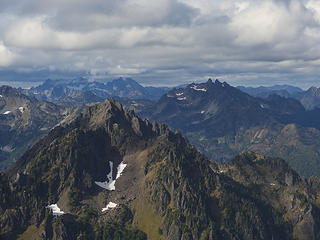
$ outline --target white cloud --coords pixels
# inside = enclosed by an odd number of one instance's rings
[[[4,43],[0,41],[0,67],[6,67],[10,66],[14,59],[14,54],[3,44]]]
[[[36,17],[38,18],[27,19],[23,19],[15,23],[8,27],[4,34],[5,43],[14,47],[23,48],[48,49],[65,50],[79,50],[123,48],[129,48],[137,45],[148,44],[158,45],[159,44],[182,44],[188,37],[189,32],[180,27],[171,28],[165,27],[152,28],[148,27],[111,28],[84,32],[61,31],[51,28],[47,23],[46,18],[42,17]]]
[[[316,0],[311,0],[307,2],[306,7],[313,13],[315,18],[318,22],[319,24],[320,22],[320,1]]]
[[[291,13],[289,9],[282,4],[277,4],[271,1],[262,1],[257,3],[253,3],[245,8],[236,15],[231,21],[230,26],[231,31],[235,33],[236,37],[235,42],[241,45],[254,45],[258,44],[271,43],[278,40],[282,41],[287,40],[295,36],[298,30],[298,25],[294,16],[295,12]]]

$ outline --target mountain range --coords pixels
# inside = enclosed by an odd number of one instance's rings
[[[237,88],[244,92],[248,93],[249,95],[257,97],[266,98],[269,96],[274,94],[279,95],[286,98],[291,97],[300,93],[305,92],[301,88],[289,85],[276,85],[268,87],[264,86],[256,87],[251,87],[237,86]]]
[[[286,98],[276,95],[271,95],[266,99],[253,97],[226,83],[210,80],[205,83],[197,84],[193,83],[184,88],[173,89],[163,96],[154,106],[151,114],[143,116],[153,120],[164,122],[174,130],[179,130],[188,137],[191,143],[198,147],[205,154],[212,159],[222,163],[230,161],[235,155],[243,151],[252,151],[270,156],[284,158],[296,171],[305,176],[319,176],[320,170],[319,141],[320,131],[319,110],[307,111],[298,100],[291,98]]]
[[[72,81],[56,80],[48,80],[38,87],[27,90],[20,90],[39,99],[44,99],[52,101],[61,109],[69,109],[68,111],[73,113],[69,120],[75,117],[85,105],[103,101],[104,97],[99,97],[103,89],[109,89],[111,94],[130,94],[125,98],[118,96],[114,97],[123,104],[126,109],[133,109],[141,116],[153,120],[165,122],[172,129],[179,130],[189,138],[190,142],[196,146],[210,158],[222,163],[230,161],[235,155],[245,150],[257,152],[270,156],[284,158],[297,171],[306,177],[314,175],[319,176],[320,164],[318,148],[320,143],[319,141],[320,111],[316,108],[306,111],[301,102],[289,97],[282,97],[277,94],[271,94],[264,98],[253,97],[226,83],[208,81],[207,83],[194,84],[177,87],[161,97],[158,102],[148,99],[139,99],[139,97],[150,96],[141,94],[147,90],[132,79],[119,78],[107,83],[91,82],[84,78],[80,78]],[[3,145],[5,151],[2,158],[3,166],[7,166],[13,159],[6,146],[20,146],[18,135],[10,144]],[[287,85],[279,86],[268,88],[258,88],[259,92],[268,90],[277,91],[284,90],[290,94],[301,93],[301,89]],[[14,159],[20,155],[28,148],[24,147]],[[41,134],[35,134],[34,142]],[[6,122],[4,126],[8,128],[10,123]],[[315,87],[313,96],[317,92]],[[56,120],[51,122],[57,124]]]
[[[64,126],[58,126],[52,130],[21,157],[14,167],[0,174],[1,197],[0,202],[0,238],[11,239],[157,239],[183,240],[200,239],[206,240],[221,239],[300,239],[320,239],[320,180],[315,177],[306,179],[291,169],[285,161],[248,152],[236,156],[230,163],[222,165],[205,157],[178,132],[174,133],[164,124],[142,120],[131,111],[125,111],[121,104],[112,99],[108,99],[103,102],[86,108],[75,120]],[[232,88],[224,83],[208,83],[200,85],[190,85],[184,96],[180,95],[182,90],[174,90],[167,94],[172,101],[187,101],[205,90],[217,93],[215,88]],[[231,95],[237,100],[243,100],[244,96]],[[252,102],[246,94],[247,104]],[[194,96],[189,89],[196,91]],[[235,94],[237,90],[229,89]]]
[[[256,87],[258,88],[248,87],[238,86],[237,88],[244,92],[248,93],[249,95],[257,97],[266,98],[270,96],[271,95],[278,95],[287,98],[294,98],[300,101],[303,106],[308,110],[312,110],[316,108],[320,108],[320,88],[314,87],[314,86],[305,91],[297,87],[292,86],[288,85],[274,85],[276,86],[268,87]]]
[[[91,103],[99,99],[105,99],[109,97],[114,97],[130,99],[144,99],[157,100],[171,88],[164,87],[144,87],[137,82],[130,78],[121,78],[115,79],[111,81],[105,82],[100,82],[91,80],[84,78],[78,78],[73,80],[52,80],[48,79],[42,84],[36,87],[33,87],[29,89],[19,89],[24,93],[30,96],[33,96],[40,100],[52,101],[53,102],[59,101],[63,98],[68,97],[74,95],[79,95],[85,92],[91,92],[92,97],[88,99]],[[82,97],[80,95],[79,99]]]

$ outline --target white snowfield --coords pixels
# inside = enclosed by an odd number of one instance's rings
[[[118,166],[117,168],[117,172],[116,179],[118,179],[121,175],[123,171],[127,165],[128,164],[124,164],[122,161]]]
[[[177,100],[181,101],[186,100],[186,97],[181,97],[183,98],[179,97],[181,98],[177,98]]]
[[[204,114],[205,112],[206,111],[201,111],[201,114]]]
[[[2,94],[1,96],[0,94],[0,98],[3,98]]]
[[[6,115],[11,113],[11,111],[7,111],[2,114],[5,114]]]
[[[19,110],[22,114],[24,112],[24,108],[23,107],[19,107]]]
[[[111,171],[110,172],[107,176],[107,180],[104,182],[99,182],[95,181],[95,185],[96,184],[101,187],[107,190],[111,191],[115,190],[115,186],[116,180],[117,179],[120,177],[124,169],[127,165],[122,162],[118,165],[117,170],[116,179],[112,180],[113,170],[113,162],[110,161],[109,163]]]
[[[176,96],[181,96],[185,93],[181,92],[183,93],[176,93]]]
[[[110,201],[106,207],[107,208],[102,208],[102,212],[107,211],[109,209],[115,208],[117,205],[117,204]]]
[[[201,91],[205,92],[208,90],[204,88],[196,88],[198,87],[194,85],[194,86],[189,87],[197,91]]]
[[[45,208],[50,208],[48,209],[52,210],[52,214],[55,216],[60,216],[64,214],[65,214],[58,206],[57,204],[52,204],[50,205],[49,205]]]

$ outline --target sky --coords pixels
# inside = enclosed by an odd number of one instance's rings
[[[119,77],[132,77],[143,85],[170,86],[191,82],[203,81],[210,77],[226,81],[234,85],[248,85],[255,86],[262,85],[289,84],[306,88],[312,85],[320,87],[320,0],[314,0],[181,0],[54,0],[0,0],[0,81],[30,81],[52,77],[74,77],[85,75],[95,79],[109,79]]]

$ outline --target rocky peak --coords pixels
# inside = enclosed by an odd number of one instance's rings
[[[0,87],[0,93],[2,96],[13,97],[26,97],[16,89],[12,87],[4,85]]]
[[[314,86],[311,87],[307,90],[306,94],[311,94],[313,96],[319,96],[320,94],[320,88],[318,88]]]
[[[15,89],[9,86],[5,85],[4,85],[0,87],[0,93],[4,93],[2,94],[6,93],[7,94],[12,93],[16,93],[16,94],[20,92]]]
[[[157,135],[169,134],[170,131],[166,125],[157,123],[155,121],[152,125],[148,120],[142,120],[136,116],[133,110],[126,111],[120,103],[111,98],[109,98],[102,102],[86,108],[78,119],[82,124],[82,128],[88,128],[95,129],[103,127],[108,129],[110,131],[117,129],[124,129],[128,133],[132,133],[142,138],[146,138]]]
[[[314,87],[315,86],[311,87],[307,90],[307,91],[303,93],[300,100],[301,102],[307,110],[312,110],[320,107],[320,88]]]
[[[99,125],[103,124],[106,120],[112,117],[115,118],[119,118],[121,114],[122,115],[124,114],[124,110],[121,104],[110,98],[98,104],[89,107],[84,110],[81,117],[89,120],[91,124],[95,125]]]

